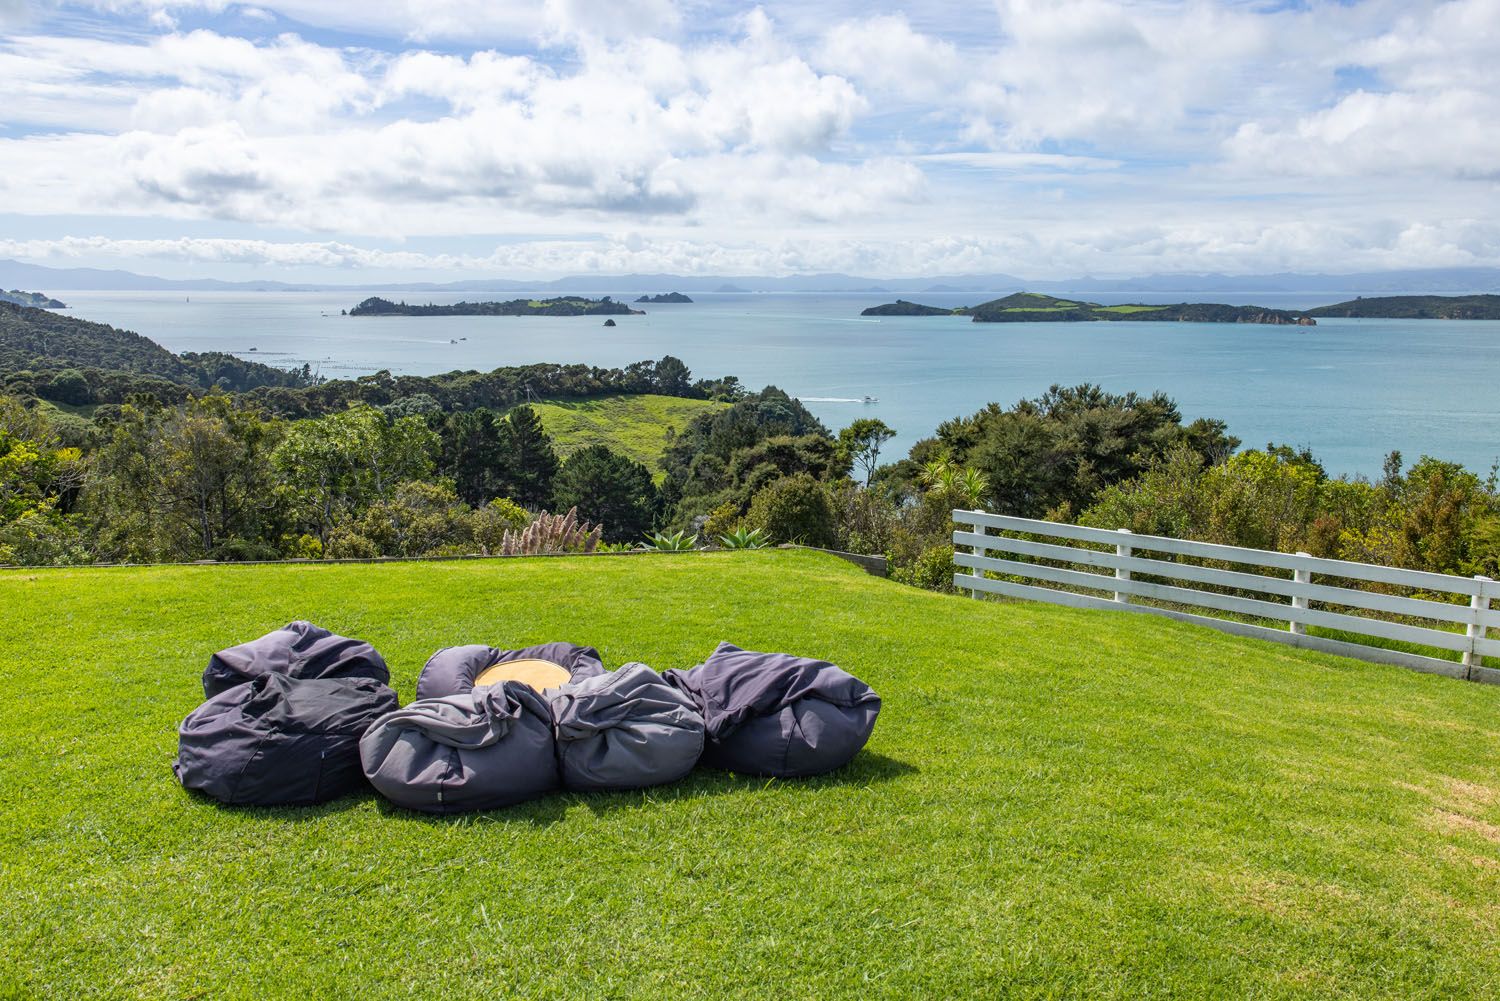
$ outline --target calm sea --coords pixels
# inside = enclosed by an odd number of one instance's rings
[[[75,292],[66,295],[73,315],[137,331],[176,351],[224,351],[282,366],[309,364],[328,377],[348,377],[378,371],[423,374],[541,362],[616,366],[669,354],[681,357],[698,377],[735,374],[751,389],[772,383],[799,397],[834,430],[861,416],[878,416],[900,432],[887,453],[896,458],[945,419],[1042,393],[1052,384],[1099,383],[1112,392],[1164,390],[1189,417],[1218,416],[1249,446],[1275,441],[1310,447],[1333,473],[1378,474],[1384,453],[1399,448],[1410,462],[1425,452],[1486,473],[1500,454],[1500,321],[1322,320],[1316,328],[1178,323],[975,324],[963,318],[861,318],[860,309],[895,297],[881,294],[694,294],[694,305],[646,305],[647,315],[615,317],[618,327],[605,328],[601,317],[341,317],[367,293],[183,293]],[[1332,292],[1316,298],[1252,295],[1257,304],[1293,309],[1353,297]],[[930,294],[915,297],[934,306],[965,305],[983,296]],[[464,296],[390,293],[387,298],[453,303]]]

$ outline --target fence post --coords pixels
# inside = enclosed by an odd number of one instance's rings
[[[1297,569],[1294,573],[1294,583],[1311,584],[1311,570]],[[1308,600],[1305,596],[1293,595],[1290,604],[1293,609],[1308,609]],[[1289,630],[1292,634],[1299,635],[1305,634],[1305,624],[1295,621],[1289,621]],[[1299,551],[1295,554],[1300,557],[1311,557],[1310,553]]]
[[[972,526],[976,534],[983,536],[987,534],[987,527],[977,521]],[[988,552],[982,545],[971,545],[971,552],[975,555],[982,557]],[[971,598],[978,600],[982,599],[983,593],[977,586],[970,588]],[[974,566],[971,570],[971,576],[978,578],[983,578],[983,570]]]
[[[1481,593],[1471,596],[1470,607],[1474,613],[1472,621],[1467,625],[1466,635],[1469,640],[1469,649],[1463,653],[1462,662],[1467,680],[1474,680],[1476,667],[1482,666],[1482,658],[1476,651],[1477,641],[1485,636],[1486,628],[1479,620],[1479,613],[1488,609],[1490,605],[1490,596]],[[1475,580],[1490,583],[1491,579],[1481,575],[1475,575]]]
[[[1133,552],[1132,546],[1119,542],[1116,546],[1116,554],[1121,557],[1130,557]],[[1115,571],[1115,579],[1127,581],[1131,579],[1131,572],[1123,567],[1117,567]],[[1122,603],[1129,603],[1131,599],[1129,594],[1117,590],[1114,594],[1114,601]],[[1132,534],[1129,529],[1119,528],[1116,532],[1128,536]]]

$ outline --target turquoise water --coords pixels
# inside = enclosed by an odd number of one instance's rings
[[[880,294],[695,295],[695,304],[645,306],[648,315],[616,317],[618,327],[604,329],[601,317],[340,317],[363,293],[169,293],[77,292],[68,295],[72,315],[136,330],[175,351],[223,350],[278,365],[310,363],[328,377],[347,377],[377,371],[422,374],[540,362],[580,362],[609,367],[669,354],[681,357],[699,377],[735,374],[752,389],[772,382],[800,398],[833,429],[861,416],[878,416],[900,432],[887,453],[896,457],[947,418],[1042,393],[1052,383],[1096,382],[1113,392],[1165,390],[1188,416],[1220,417],[1249,446],[1279,441],[1312,448],[1331,472],[1377,475],[1385,452],[1399,448],[1410,461],[1424,453],[1463,463],[1484,474],[1500,454],[1500,321],[1323,320],[1315,327],[1165,323],[974,324],[962,318],[860,318],[859,309],[894,297]],[[931,295],[917,297],[934,305],[963,305],[976,296]],[[1290,297],[1260,295],[1256,303],[1288,307],[1313,305]],[[462,296],[391,293],[411,301],[456,302]]]

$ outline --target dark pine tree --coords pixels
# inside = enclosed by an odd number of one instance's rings
[[[553,484],[559,468],[559,460],[537,414],[531,407],[523,405],[515,408],[508,417],[509,435],[509,451],[506,475],[506,495],[530,510],[542,509],[548,505],[553,495]]]
[[[480,506],[499,496],[505,496],[510,486],[512,459],[512,433],[504,421],[488,408],[452,413],[443,425],[440,467],[442,472],[453,479],[458,495],[468,504]]]
[[[613,452],[604,445],[594,445],[580,450],[569,457],[556,477],[554,498],[555,510],[563,511],[576,506],[580,517],[604,525],[604,540],[612,542],[636,542],[652,528],[658,504],[657,492],[649,470],[644,465]]]

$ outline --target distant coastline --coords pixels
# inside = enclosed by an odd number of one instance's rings
[[[644,294],[634,301],[638,304],[690,304],[694,301],[689,297],[679,292],[673,292],[652,296]]]
[[[1399,296],[1360,298],[1328,306],[1319,307],[1307,311],[1309,315],[1323,317],[1405,319],[1472,320],[1500,320],[1500,295],[1481,294],[1464,296]]]
[[[863,309],[860,316],[969,316],[977,322],[1160,321],[1252,323],[1314,326],[1317,318],[1370,318],[1420,320],[1500,320],[1500,294],[1446,295],[1419,295],[1362,297],[1335,304],[1300,310],[1285,310],[1251,305],[1233,306],[1218,303],[1130,304],[1107,306],[1096,303],[1023,292],[970,307],[936,307],[903,300]]]
[[[13,289],[7,292],[0,289],[0,301],[8,302],[17,305],[48,309],[64,309],[69,308],[66,304],[43,293],[22,291],[18,289]]]

